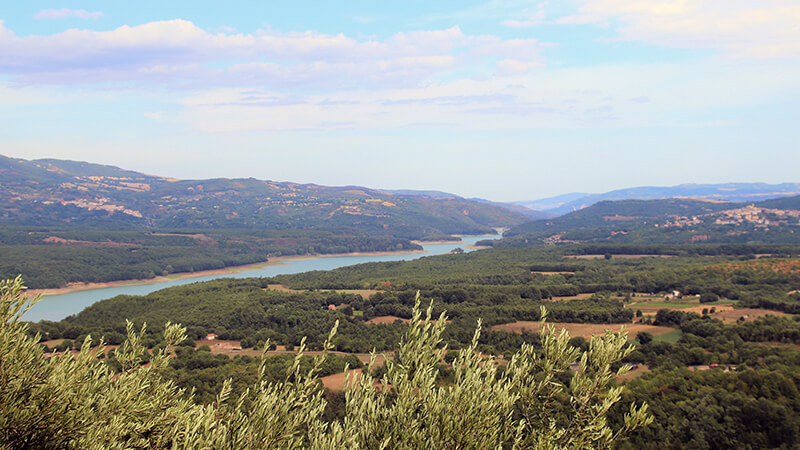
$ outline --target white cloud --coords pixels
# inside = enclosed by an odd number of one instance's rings
[[[544,24],[547,15],[544,8],[548,5],[547,1],[536,5],[535,9],[533,8],[526,8],[522,10],[520,14],[525,18],[521,20],[514,19],[510,19],[502,21],[502,25],[512,28],[526,28],[538,26]]]
[[[542,64],[511,59],[505,59],[496,63],[497,73],[504,76],[511,75],[520,75],[528,73],[533,68],[541,67]]]
[[[181,101],[184,109],[179,118],[199,131],[209,133],[263,132],[269,133],[296,130],[396,129],[403,130],[427,126],[456,130],[529,130],[539,128],[577,128],[602,126],[615,128],[673,126],[692,123],[709,123],[720,120],[715,116],[720,111],[785,100],[788,95],[798,96],[794,80],[796,67],[774,64],[766,77],[762,66],[711,63],[687,65],[679,64],[627,64],[572,68],[531,69],[529,63],[512,60],[503,60],[497,64],[497,76],[486,79],[464,79],[417,87],[396,87],[316,94],[293,95],[273,90],[220,89],[188,95]]]
[[[574,24],[611,22],[615,26],[619,40],[644,42],[665,47],[718,49],[730,57],[763,58],[800,58],[800,3],[795,0],[583,0],[578,14],[560,18],[557,22]]]
[[[326,86],[415,85],[432,77],[465,66],[491,74],[494,59],[503,58],[542,62],[540,51],[548,45],[532,39],[506,40],[493,36],[468,36],[458,26],[446,29],[399,32],[383,40],[371,38],[357,39],[341,34],[327,34],[310,31],[300,32],[211,33],[186,20],[169,20],[134,26],[123,26],[111,31],[71,30],[48,36],[17,36],[0,22],[0,73],[11,75],[17,83],[62,84],[116,82],[155,82],[188,87],[203,85],[231,86],[282,83],[287,87],[316,84],[322,89]],[[479,58],[465,59],[466,53]],[[233,59],[238,63],[224,65]]]
[[[103,13],[99,11],[92,12],[83,10],[73,10],[66,8],[59,9],[53,9],[41,10],[32,17],[39,20],[44,19],[62,19],[69,18],[92,19],[97,19],[103,16]]]

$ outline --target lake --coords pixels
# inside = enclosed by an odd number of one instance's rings
[[[165,288],[222,278],[272,277],[277,275],[299,273],[316,270],[332,270],[340,267],[370,262],[409,260],[427,256],[446,254],[459,247],[467,251],[472,251],[468,247],[480,240],[500,238],[500,234],[496,236],[467,236],[462,238],[462,242],[439,244],[423,244],[424,253],[400,253],[369,255],[324,256],[305,259],[287,260],[281,263],[235,273],[218,274],[179,279],[149,284],[145,283],[85,290],[63,294],[46,296],[23,316],[24,320],[33,321],[48,320],[57,321],[81,311],[95,302],[121,295],[144,295]]]

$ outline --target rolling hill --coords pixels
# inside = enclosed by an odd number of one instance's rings
[[[533,244],[598,243],[602,242],[625,243],[665,243],[676,244],[701,242],[708,243],[738,243],[755,242],[778,243],[800,243],[800,196],[749,203],[742,203],[680,199],[603,201],[589,207],[556,218],[533,221],[513,227],[505,234],[506,238]]]
[[[336,187],[252,179],[178,180],[139,173],[109,166],[81,162],[47,159],[30,161],[0,156],[0,225],[43,226],[85,226],[121,229],[173,228],[214,229],[246,228],[276,230],[322,230],[356,235],[387,236],[414,239],[432,239],[454,234],[494,233],[493,228],[520,224],[530,219],[507,208],[450,195],[399,192],[395,193],[354,186]]]
[[[533,210],[546,212],[555,215],[561,215],[582,209],[605,200],[648,200],[672,198],[689,198],[719,201],[740,202],[751,202],[774,198],[790,197],[800,194],[800,183],[767,184],[763,183],[726,183],[724,184],[687,184],[665,187],[636,187],[616,190],[599,194],[572,193],[544,199],[513,202]]]

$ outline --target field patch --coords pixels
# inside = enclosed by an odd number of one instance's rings
[[[380,291],[372,289],[321,289],[317,292],[335,292],[349,294],[356,294],[360,296],[365,299]],[[269,284],[267,289],[281,292],[296,293],[311,292],[307,290],[301,290],[289,288],[284,286],[280,284]]]
[[[637,378],[642,375],[650,371],[649,366],[642,364],[636,364],[627,374],[623,376],[617,377],[616,376],[617,380],[631,380]]]
[[[683,332],[676,329],[659,335],[654,335],[653,340],[656,341],[661,341],[671,343],[676,343],[683,336]]]
[[[583,293],[573,296],[556,296],[552,297],[551,301],[577,300],[590,298],[590,297],[595,294],[589,293]]]
[[[394,316],[379,316],[373,318],[366,321],[367,324],[392,324],[399,320],[404,323],[408,323],[410,320]]]
[[[403,323],[407,323],[411,320],[394,316],[379,316],[368,320],[364,323],[369,324],[374,324],[372,325],[378,324],[383,325],[396,323],[394,322],[398,320]],[[428,322],[435,324],[437,321],[437,319],[432,319]],[[446,323],[451,323],[451,320],[447,320]],[[424,319],[423,322],[427,322]]]
[[[753,320],[770,315],[777,316],[790,316],[791,314],[771,310],[751,308],[735,309],[720,312],[718,307],[718,312],[712,315],[712,317],[720,319],[726,323],[736,323],[740,318],[744,317],[745,320]]]
[[[614,258],[621,259],[648,258],[670,258],[675,256],[673,255],[645,254],[611,254],[613,260]],[[564,258],[575,259],[582,259],[586,260],[597,259],[603,259],[607,256],[604,254],[589,254],[585,255],[565,255]]]
[[[347,379],[348,374],[352,380],[355,376],[355,379],[360,378],[361,373],[361,369],[351,369],[346,372],[342,372],[319,378],[324,387],[332,391],[339,392],[344,390],[346,378]]]
[[[546,324],[554,326],[557,332],[565,328],[572,338],[579,336],[589,339],[593,336],[604,334],[607,329],[613,332],[619,332],[623,327],[630,338],[634,338],[636,334],[641,331],[648,332],[655,336],[663,335],[675,330],[673,328],[642,324],[589,324],[549,322]],[[532,321],[520,321],[491,327],[490,330],[497,330],[520,333],[524,330],[535,332],[539,332],[540,322]]]

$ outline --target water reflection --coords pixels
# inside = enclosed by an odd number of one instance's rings
[[[498,236],[468,236],[462,238],[462,242],[442,244],[423,244],[425,253],[370,255],[336,256],[284,261],[284,264],[273,265],[237,273],[219,274],[172,280],[150,284],[140,284],[93,289],[64,294],[47,296],[24,315],[24,319],[30,321],[51,320],[56,321],[77,313],[93,303],[119,295],[144,295],[165,288],[221,278],[271,277],[276,275],[298,273],[316,270],[330,270],[345,266],[369,262],[410,260],[422,257],[448,253],[457,248],[472,251],[467,247],[480,240],[500,238]]]

